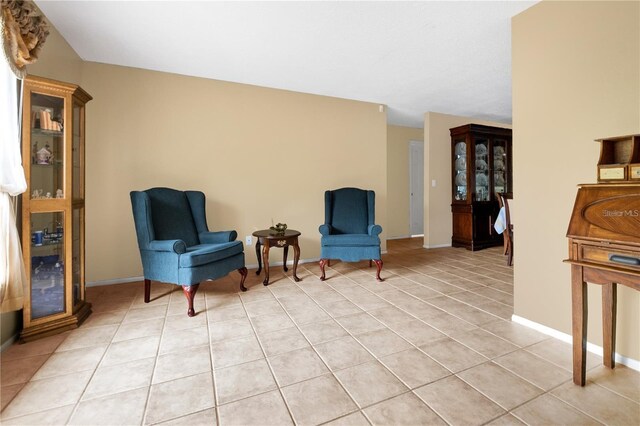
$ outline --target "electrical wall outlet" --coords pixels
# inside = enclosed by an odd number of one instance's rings
[[[245,237],[245,242],[247,246],[251,246],[252,244],[252,236],[249,235]]]

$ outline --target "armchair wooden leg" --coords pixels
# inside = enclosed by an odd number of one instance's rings
[[[193,305],[195,296],[199,286],[199,284],[194,284],[189,286],[184,285],[182,286],[184,295],[187,299],[188,303],[188,311],[187,313],[189,317],[194,317],[195,313]]]
[[[144,301],[145,303],[149,303],[150,301],[150,293],[151,283],[149,279],[144,279]]]
[[[241,267],[243,268],[239,268],[238,271],[241,275],[241,279],[240,286],[241,291],[247,291],[247,289],[244,285],[244,283],[247,277],[248,273],[248,271],[246,267]]]
[[[376,278],[378,281],[385,281],[380,277],[380,273],[383,265],[383,261],[380,259],[375,259],[373,260],[376,264],[377,269]]]
[[[323,281],[326,279],[325,274],[325,265],[330,261],[327,259],[320,259],[319,264],[319,265],[321,269],[321,275],[320,280]]]

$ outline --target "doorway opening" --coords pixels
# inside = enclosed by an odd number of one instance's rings
[[[410,236],[424,236],[424,141],[409,141],[409,189],[410,211],[409,226],[410,224]]]

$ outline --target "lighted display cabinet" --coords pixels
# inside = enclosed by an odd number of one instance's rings
[[[504,193],[508,198],[512,198],[512,131],[508,129],[474,124],[470,124],[450,129],[452,148],[452,246],[457,247],[465,247],[472,250],[503,244],[503,237],[492,228],[500,208],[495,193]]]
[[[85,104],[93,98],[79,86],[28,75],[24,81],[22,141],[23,164],[27,181],[27,190],[22,196],[22,243],[28,287],[25,288],[24,300],[22,340],[27,341],[75,328],[91,313],[90,306],[85,299],[84,243],[85,193]]]

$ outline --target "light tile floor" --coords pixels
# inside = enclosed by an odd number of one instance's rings
[[[512,313],[513,273],[498,248],[472,252],[462,249],[421,249],[421,239],[389,241],[383,274],[386,282],[378,283],[367,263],[332,263],[326,282],[320,282],[318,264],[300,264],[298,274],[303,280],[297,284],[279,268],[272,268],[272,284],[266,288],[251,270],[246,293],[238,293],[239,274],[201,285],[195,301],[197,317],[186,317],[186,302],[179,287],[153,283],[151,304],[144,304],[141,282],[89,288],[87,293],[94,312],[78,330],[21,345],[14,345],[1,354],[1,424],[164,424],[277,425],[294,424],[373,425],[587,424],[640,425],[640,374],[620,365],[613,372],[602,367],[600,359],[589,353],[588,385],[582,389],[571,383],[571,346],[509,321]]]

